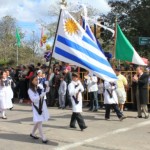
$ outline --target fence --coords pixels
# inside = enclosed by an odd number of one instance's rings
[[[130,104],[134,103],[135,99],[135,95],[134,88],[132,84],[132,78],[136,72],[132,71],[122,71],[122,73],[127,79],[128,83],[127,98],[126,103],[132,103]],[[88,97],[88,92],[85,92],[84,95],[84,101],[88,101],[89,100]],[[85,72],[80,72],[80,77],[83,82],[84,78]],[[150,105],[150,85],[148,85],[148,90],[149,88],[147,95],[148,93],[149,103]],[[102,97],[100,97],[99,100],[100,102],[104,102],[102,100]]]

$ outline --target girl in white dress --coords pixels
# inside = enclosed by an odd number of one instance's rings
[[[7,119],[5,112],[6,109],[9,109],[13,107],[12,100],[11,100],[13,97],[13,92],[11,88],[11,83],[9,79],[8,80],[6,71],[2,71],[1,73],[0,80],[0,108],[2,115],[2,119]]]
[[[28,92],[30,99],[32,102],[33,118],[33,122],[35,123],[32,131],[30,135],[31,137],[35,139],[39,139],[36,135],[35,137],[35,133],[38,128],[39,132],[39,133],[42,139],[43,144],[48,142],[45,137],[42,130],[42,122],[44,121],[48,121],[49,117],[49,115],[45,100],[44,98],[46,94],[47,90],[47,89],[46,87],[46,92],[42,91],[39,95],[38,90],[38,80],[37,76],[32,76],[30,80],[29,88]],[[43,104],[40,103],[43,102]]]

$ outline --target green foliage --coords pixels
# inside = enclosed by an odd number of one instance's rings
[[[13,18],[10,16],[4,16],[0,21],[0,66],[8,66],[6,65],[12,66],[16,66],[16,60],[17,62],[16,56],[17,58],[17,52],[16,37],[16,31],[17,25],[16,27],[17,22],[15,18]],[[24,64],[35,63],[41,59],[41,56],[40,58],[34,53],[33,40],[32,41],[32,47],[29,42],[27,43],[23,42],[24,33],[21,32],[21,29],[19,29],[19,32],[21,40],[21,47],[18,48],[18,52],[19,64]]]
[[[114,2],[115,1],[110,1],[109,3],[112,9],[111,8],[111,13],[110,13],[106,16],[105,16],[109,21],[110,26],[113,28],[114,28],[115,17],[117,17],[117,20],[121,28],[126,36],[135,48],[138,53],[142,56],[150,59],[150,53],[149,55],[150,49],[150,45],[142,46],[139,45],[139,37],[150,37],[150,29],[149,31],[150,19],[149,15],[150,9],[150,0],[129,0],[126,2],[122,1],[118,1]],[[110,38],[106,36],[105,41],[105,42],[109,40]],[[112,25],[114,26],[111,26]]]

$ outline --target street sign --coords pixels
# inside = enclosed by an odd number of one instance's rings
[[[139,45],[150,45],[150,37],[139,37]]]

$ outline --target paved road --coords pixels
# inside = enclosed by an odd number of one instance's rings
[[[99,110],[99,112],[89,112],[85,108],[83,115],[85,119],[86,123],[88,127],[85,131],[81,132],[78,127],[76,130],[69,128],[70,117],[71,115],[71,110],[62,110],[55,108],[48,108],[51,115],[51,119],[47,122],[44,123],[43,129],[45,134],[49,141],[48,145],[42,144],[41,140],[34,140],[29,137],[29,134],[33,126],[31,106],[26,104],[15,104],[13,111],[7,110],[7,115],[8,119],[4,120],[0,119],[0,150],[61,150],[150,150],[150,119],[145,119],[143,118],[139,119],[135,118],[137,114],[133,112],[126,111],[125,113],[128,117],[125,121],[120,122],[114,113],[112,113],[111,120],[106,122],[104,119],[104,110]]]

